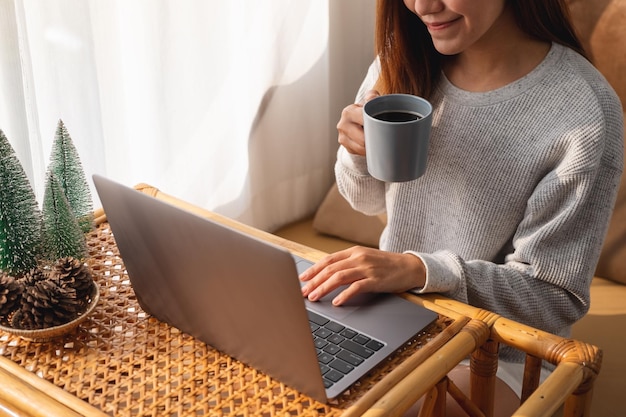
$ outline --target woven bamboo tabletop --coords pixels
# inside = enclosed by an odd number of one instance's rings
[[[108,225],[105,221],[91,233],[88,240],[94,278],[100,289],[101,295],[100,301],[93,314],[72,333],[45,343],[33,342],[0,332],[0,355],[94,407],[93,415],[128,416],[261,416],[294,415],[329,416],[339,415],[377,382],[438,334],[452,321],[443,317],[375,371],[361,380],[356,389],[347,392],[331,404],[321,404],[217,351],[170,326],[155,319],[144,313],[138,304]],[[88,414],[88,409],[78,412],[84,415]]]

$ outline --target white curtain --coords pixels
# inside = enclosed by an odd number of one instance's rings
[[[0,127],[11,142],[30,179],[38,199],[42,200],[45,172],[57,122],[62,118],[80,155],[88,180],[95,172],[129,185],[145,182],[175,196],[269,231],[313,212],[334,179],[332,169],[337,147],[335,126],[342,108],[353,100],[357,88],[373,56],[374,0],[263,0],[259,1],[187,0],[0,0]],[[93,189],[94,205],[100,205]]]

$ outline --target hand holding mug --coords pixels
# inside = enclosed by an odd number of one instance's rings
[[[380,96],[378,92],[374,90],[370,90],[366,94],[363,100],[359,103],[352,104],[344,108],[342,112],[341,117],[337,125],[338,135],[338,141],[349,153],[362,156],[366,156],[365,142],[363,130],[363,107],[366,102],[376,97]]]

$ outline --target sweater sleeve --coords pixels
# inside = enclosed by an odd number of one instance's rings
[[[385,210],[385,183],[370,176],[367,167],[366,158],[362,156],[350,154],[344,147],[340,146],[337,155],[337,160],[335,166],[335,175],[339,192],[343,195],[353,208],[367,215],[374,215],[383,213]],[[367,74],[360,87],[356,96],[355,103],[361,102],[368,90],[373,89],[378,77],[380,69],[378,58],[369,67]]]

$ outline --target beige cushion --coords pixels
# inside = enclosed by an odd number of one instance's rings
[[[626,416],[626,402],[622,400],[626,386],[626,380],[624,376],[626,369],[626,357],[623,353],[625,340],[622,329],[626,328],[626,286],[611,281],[596,277],[593,281],[591,287],[591,307],[588,314],[572,326],[572,338],[599,346],[603,351],[603,357],[601,370],[594,384],[593,397],[590,416],[609,417]]]
[[[353,209],[338,191],[336,183],[334,184],[329,191],[317,211],[313,221],[313,225],[314,229],[321,233],[333,236],[363,245],[374,247],[378,246],[379,238],[387,219],[383,216],[367,216]]]

